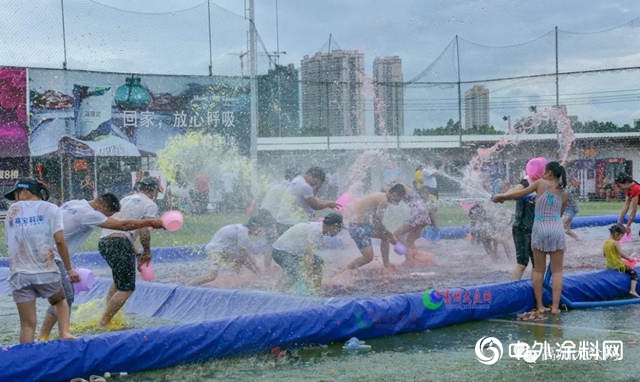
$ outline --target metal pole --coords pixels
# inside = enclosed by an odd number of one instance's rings
[[[209,49],[209,62],[210,60],[209,67],[209,76],[213,76],[212,61],[212,42],[211,21],[211,17],[210,0],[207,1],[208,11],[208,29]]]
[[[250,41],[249,53],[250,57],[250,76],[251,98],[251,105],[250,112],[251,116],[250,139],[250,156],[251,160],[257,163],[257,147],[258,113],[258,108],[257,69],[257,45],[254,9],[254,0],[249,0],[249,5]]]
[[[66,70],[67,68],[67,59],[66,38],[65,22],[64,13],[64,0],[61,0],[61,13],[62,19],[61,17],[62,24],[63,50],[64,58],[63,65],[63,69]]]
[[[555,66],[556,88],[556,107],[559,107],[559,71],[558,50],[558,28],[556,25],[555,30]]]
[[[459,128],[459,144],[462,148],[462,131],[463,127],[461,119],[462,119],[462,105],[461,86],[460,63],[459,45],[458,40],[458,35],[455,36],[456,44],[456,55],[457,61],[458,93],[458,106]]]

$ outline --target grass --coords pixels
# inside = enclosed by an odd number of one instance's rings
[[[206,244],[220,227],[229,224],[246,222],[247,218],[246,214],[209,214],[205,215],[185,215],[183,229],[176,232],[170,232],[162,230],[152,230],[152,247],[184,246]],[[579,202],[579,216],[586,216],[619,214],[623,204],[622,202]],[[468,216],[458,205],[440,206],[438,212],[439,222],[442,227],[451,226],[468,225]],[[100,229],[96,229],[80,248],[79,252],[97,252],[97,244],[100,234]],[[3,240],[0,246],[0,253],[4,256],[6,252],[6,242]],[[504,207],[513,211],[515,202],[505,202]],[[4,238],[4,225],[0,225],[0,233]]]

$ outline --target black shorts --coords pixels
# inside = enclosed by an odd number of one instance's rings
[[[517,263],[526,267],[530,260],[533,266],[533,252],[531,246],[531,237],[532,231],[513,227],[512,229],[513,239],[515,246]]]
[[[303,256],[301,255],[275,249],[272,250],[272,258],[283,270],[290,280],[297,280],[301,277],[302,262]],[[314,271],[321,271],[324,264],[324,262],[318,255],[314,254]]]
[[[130,239],[119,237],[104,237],[99,240],[98,247],[101,256],[106,260],[112,271],[112,275],[115,286],[118,291],[135,291],[136,254]]]

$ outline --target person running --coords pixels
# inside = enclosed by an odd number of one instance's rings
[[[149,230],[145,228],[130,230],[117,230],[103,228],[98,245],[99,252],[108,264],[112,271],[113,282],[109,289],[105,308],[99,324],[100,328],[106,328],[114,316],[124,305],[135,289],[135,282],[136,256],[138,260],[138,269],[151,261],[151,242]],[[146,177],[138,182],[139,191],[125,197],[121,201],[121,210],[112,217],[118,219],[133,219],[156,218],[158,211],[158,207],[155,201],[157,197],[159,183],[157,179],[152,177]],[[135,250],[134,243],[138,237],[143,250],[139,256]]]
[[[395,184],[385,192],[377,192],[367,195],[358,201],[354,207],[353,213],[348,228],[350,236],[352,237],[361,253],[361,257],[354,260],[346,266],[349,269],[356,269],[369,263],[374,259],[374,251],[371,238],[376,238],[381,239],[380,248],[384,267],[388,269],[391,265],[389,261],[389,244],[396,244],[396,239],[393,234],[384,226],[383,221],[384,213],[389,204],[399,204],[406,195],[406,190],[403,184]]]
[[[69,255],[74,255],[96,227],[127,231],[144,227],[163,228],[161,219],[137,219],[121,220],[110,217],[120,210],[120,203],[117,197],[111,193],[105,193],[90,201],[82,199],[68,201],[61,206],[63,216],[64,236],[68,246]],[[62,260],[56,251],[56,262],[61,273],[61,278],[65,293],[67,303],[70,310],[75,298],[74,290],[71,283],[68,279]],[[57,320],[55,310],[51,306],[45,315],[40,332],[39,339],[43,341],[50,339],[50,333]]]

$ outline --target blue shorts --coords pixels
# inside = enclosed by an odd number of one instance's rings
[[[565,209],[564,214],[564,216],[567,216],[570,221],[575,217],[578,212],[577,210],[571,209]]]
[[[349,223],[348,230],[351,237],[355,242],[359,250],[371,246],[372,244],[371,238],[374,231],[374,227],[369,224],[361,224]]]

